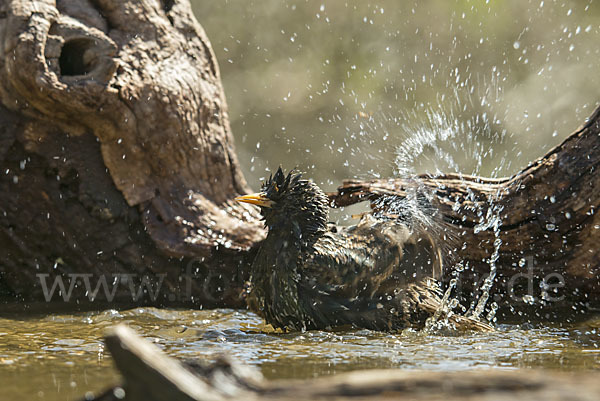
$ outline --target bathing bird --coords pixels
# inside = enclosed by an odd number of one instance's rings
[[[249,309],[262,317],[274,327],[289,331],[317,329],[322,330],[350,327],[384,331],[394,331],[410,326],[415,316],[414,303],[408,302],[406,291],[407,286],[430,276],[439,276],[441,271],[441,254],[432,236],[397,219],[380,219],[365,213],[355,226],[343,227],[328,222],[329,205],[327,195],[311,180],[303,179],[301,174],[293,171],[286,175],[280,168],[265,181],[259,193],[241,196],[234,200],[258,206],[268,232],[266,239],[261,243],[251,267],[251,277],[244,294]]]

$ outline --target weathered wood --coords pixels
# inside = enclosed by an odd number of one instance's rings
[[[223,396],[219,394],[205,382],[196,376],[189,370],[175,360],[160,352],[150,343],[141,339],[130,329],[125,326],[117,326],[106,338],[106,344],[114,359],[116,366],[126,379],[127,383],[126,390],[129,399],[145,399],[151,395],[152,399],[163,400],[185,401],[198,400],[222,400]]]
[[[121,392],[126,394],[124,400],[133,401],[238,399],[297,400],[331,399],[336,400],[369,400],[387,398],[422,400],[554,400],[595,401],[600,393],[600,383],[597,372],[566,373],[530,370],[507,371],[493,370],[481,370],[462,372],[433,372],[402,370],[378,370],[360,371],[309,380],[294,380],[267,382],[262,380],[259,372],[229,359],[223,358],[211,365],[198,362],[199,368],[185,367],[181,363],[165,355],[157,348],[124,327],[117,327],[105,340],[124,381]],[[118,400],[113,389],[94,399],[98,401]]]
[[[38,274],[46,274],[49,287],[56,275],[70,281],[74,274],[91,275],[92,288],[102,276],[110,283],[120,274],[146,275],[156,287],[161,275],[166,275],[158,303],[189,302],[191,292],[196,302],[206,305],[239,305],[237,290],[245,280],[244,262],[251,247],[265,235],[256,210],[231,199],[249,191],[238,164],[228,120],[228,113],[215,56],[204,32],[193,17],[189,1],[129,0],[7,0],[0,2],[0,202],[0,297],[41,302],[45,299]],[[134,301],[127,285],[120,285],[112,302],[117,304],[149,302],[148,295]],[[90,303],[81,277],[70,299],[72,305]],[[189,266],[194,281],[184,300],[181,276]],[[212,293],[207,295],[205,281],[209,268],[220,275],[210,286]],[[93,304],[112,303],[101,292]]]
[[[469,268],[462,273],[459,287],[471,300],[474,283],[479,282],[490,272],[489,260],[494,251],[494,243],[498,238],[501,242],[497,263],[498,276],[491,295],[499,303],[501,316],[514,317],[523,312],[529,317],[564,321],[597,310],[600,305],[600,253],[597,248],[600,238],[600,218],[597,212],[600,204],[600,108],[598,108],[584,125],[559,145],[512,177],[499,179],[452,175],[432,176],[422,175],[413,179],[398,179],[363,181],[347,180],[330,198],[338,207],[369,199],[374,207],[384,198],[406,196],[407,191],[417,187],[428,195],[448,238],[455,238],[451,251],[453,259],[462,261]],[[499,231],[496,237],[490,224],[494,216],[499,217]],[[446,281],[451,277],[451,270],[446,270]],[[543,288],[543,279],[549,287]]]

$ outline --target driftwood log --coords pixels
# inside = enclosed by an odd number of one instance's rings
[[[219,357],[216,362],[211,364],[201,361],[184,364],[167,356],[155,346],[138,336],[125,326],[118,326],[106,337],[106,344],[123,378],[123,383],[94,398],[86,396],[87,401],[111,401],[122,400],[135,401],[184,400],[188,401],[245,399],[282,400],[312,400],[316,399],[339,400],[372,400],[386,398],[420,400],[553,400],[596,401],[600,391],[600,383],[596,372],[574,374],[531,370],[517,371],[482,370],[463,372],[428,372],[397,370],[377,370],[361,371],[310,380],[301,380],[265,382],[257,370],[234,361],[226,357]]]
[[[233,201],[234,197],[249,191],[236,158],[217,62],[203,30],[193,18],[188,0],[5,0],[0,3],[0,300],[6,304],[3,309],[40,306],[55,309],[122,307],[138,304],[213,306],[240,306],[239,294],[255,250],[265,233],[256,210]],[[459,276],[458,292],[468,302],[490,269],[490,258],[495,260],[497,275],[491,296],[499,306],[500,318],[564,320],[594,312],[599,306],[598,198],[600,193],[598,178],[600,115],[598,109],[582,127],[558,147],[513,177],[495,180],[463,176],[421,177],[416,180],[347,181],[331,199],[337,207],[360,201],[402,196],[415,184],[427,191],[450,240],[451,261],[462,260],[465,270]],[[446,281],[454,277],[448,265]]]

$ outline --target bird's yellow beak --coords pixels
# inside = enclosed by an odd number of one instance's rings
[[[267,198],[266,194],[261,192],[262,193],[258,193],[241,196],[236,197],[234,200],[240,202],[248,203],[256,205],[263,207],[268,207],[268,208],[272,207],[273,201]]]

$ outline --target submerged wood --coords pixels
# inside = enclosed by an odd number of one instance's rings
[[[480,370],[463,372],[432,372],[405,370],[376,370],[358,371],[327,377],[307,380],[265,381],[257,370],[225,357],[220,357],[212,364],[202,361],[184,364],[167,356],[159,349],[124,326],[118,326],[106,337],[106,344],[123,378],[122,385],[94,398],[86,397],[87,401],[114,401],[124,399],[130,401],[184,400],[188,401],[240,399],[297,400],[331,399],[340,400],[360,400],[388,398],[396,398],[418,400],[489,400],[507,399],[530,400],[560,400],[589,401],[596,400],[600,390],[600,383],[597,373],[580,372],[576,374],[531,370],[521,371]]]
[[[499,305],[499,317],[506,319],[536,319],[562,321],[580,318],[596,312],[600,306],[600,216],[598,212],[600,199],[600,108],[597,108],[589,119],[562,143],[512,177],[495,179],[450,174],[438,176],[421,175],[415,179],[397,179],[364,181],[350,180],[344,182],[335,193],[329,194],[331,201],[338,207],[350,205],[368,199],[376,209],[381,199],[397,197],[403,198],[411,191],[421,191],[426,194],[437,213],[438,222],[445,231],[450,248],[448,254],[450,260],[462,261],[466,270],[459,275],[458,292],[471,300],[490,270],[489,261],[495,250],[494,242],[498,245],[497,278],[490,295]],[[492,220],[496,215],[499,219],[497,235],[494,233]],[[446,282],[452,277],[452,266],[446,266]]]

